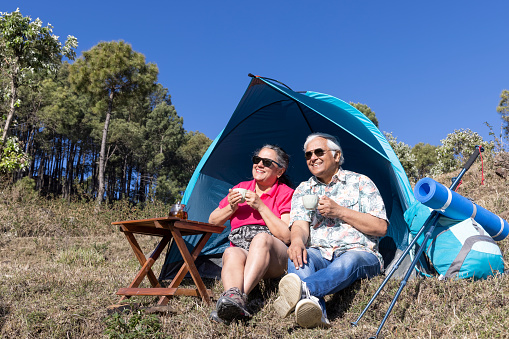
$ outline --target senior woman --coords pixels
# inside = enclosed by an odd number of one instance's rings
[[[288,258],[287,249],[290,239],[290,231],[288,227],[293,191],[285,174],[289,161],[289,157],[280,147],[273,145],[265,145],[254,154],[253,159],[252,175],[254,180],[238,183],[211,214],[209,218],[209,223],[222,225],[230,219],[231,231],[229,236],[230,245],[223,254],[223,263],[221,275],[224,290],[217,302],[216,309],[211,314],[211,319],[218,321],[228,321],[252,316],[246,308],[247,296],[261,279],[278,277],[285,273]],[[246,188],[245,203],[241,194],[235,188]]]

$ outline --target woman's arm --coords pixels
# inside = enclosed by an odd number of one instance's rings
[[[230,188],[228,196],[228,200],[229,204],[222,208],[218,207],[210,214],[209,219],[210,224],[220,225],[224,225],[236,211],[238,207],[238,205],[242,199],[242,195],[237,191],[233,191]]]
[[[254,209],[258,211],[265,222],[271,233],[286,244],[290,244],[290,231],[288,225],[289,225],[290,217],[289,213],[283,213],[280,218],[275,215],[263,202],[255,192],[251,191],[247,191],[246,196],[246,203]]]

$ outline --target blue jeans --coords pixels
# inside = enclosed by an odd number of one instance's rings
[[[323,298],[327,295],[335,293],[349,286],[357,280],[365,278],[370,278],[380,274],[380,263],[377,257],[373,254],[365,251],[349,250],[337,256],[333,256],[332,260],[328,260],[322,257],[319,249],[315,248],[307,248],[307,264],[297,270],[291,260],[288,261],[288,273],[295,273],[305,282],[307,287],[312,295],[319,298],[323,310],[325,310],[325,302]]]

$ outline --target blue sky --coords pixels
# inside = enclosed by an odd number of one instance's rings
[[[79,41],[78,55],[102,41],[123,40],[159,67],[159,82],[169,90],[178,114],[184,118],[184,129],[192,131],[200,131],[213,140],[226,124],[248,85],[250,73],[276,79],[299,91],[310,90],[329,94],[346,101],[365,103],[375,111],[382,131],[392,132],[397,139],[412,146],[419,142],[436,145],[456,129],[467,128],[478,133],[486,140],[491,140],[485,121],[494,126],[495,132],[499,133],[502,120],[496,111],[501,91],[509,88],[508,59],[509,1],[354,1],[350,0],[320,1],[248,1],[131,1],[70,1],[10,0],[0,11],[9,13],[19,7],[22,14],[42,19],[44,27],[48,22],[54,26],[54,33],[64,39],[68,35],[75,35]]]

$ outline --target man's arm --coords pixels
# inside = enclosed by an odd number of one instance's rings
[[[386,235],[388,224],[386,220],[374,216],[370,214],[356,211],[339,205],[333,200],[325,196],[320,198],[317,210],[324,216],[330,218],[338,218],[342,220],[346,223],[354,227],[361,232],[367,235],[380,237]]]
[[[292,224],[291,229],[291,243],[287,251],[289,258],[294,264],[296,269],[299,269],[299,267],[303,267],[303,264],[307,264],[307,253],[305,243],[306,245],[309,235],[309,222],[301,220],[297,220]]]

